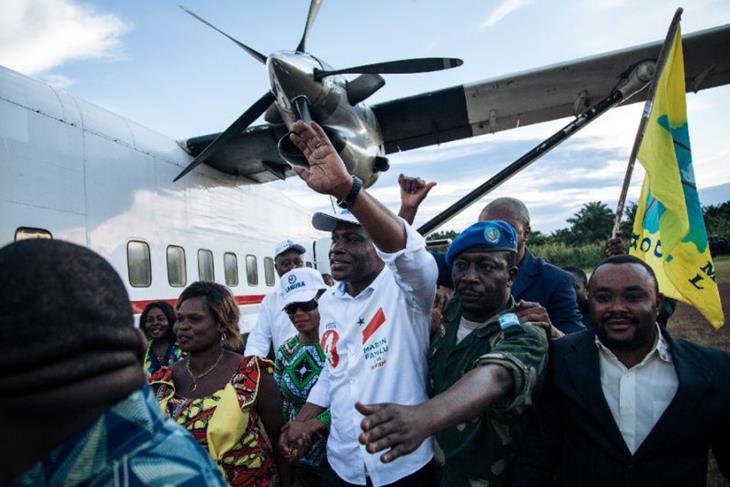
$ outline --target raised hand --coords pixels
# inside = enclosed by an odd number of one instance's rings
[[[622,233],[619,231],[616,236],[607,240],[604,247],[604,254],[608,257],[619,255],[625,255],[626,251],[622,237]]]
[[[309,162],[309,168],[294,166],[293,170],[303,179],[310,188],[319,193],[331,195],[341,200],[346,197],[353,183],[352,177],[348,172],[344,163],[337,153],[324,131],[316,122],[306,123],[300,120],[293,124],[290,139],[302,152]]]
[[[435,182],[430,182],[426,183],[423,179],[416,177],[411,177],[400,174],[398,181],[400,188],[401,205],[407,207],[418,208],[418,207],[426,197],[430,191],[437,183]]]

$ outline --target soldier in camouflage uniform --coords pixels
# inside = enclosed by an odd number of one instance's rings
[[[435,454],[439,470],[439,481],[442,486],[500,486],[525,433],[533,397],[541,383],[547,360],[547,338],[541,329],[518,320],[509,288],[515,275],[516,235],[512,227],[500,220],[478,222],[469,227],[452,243],[446,258],[452,269],[457,298],[450,302],[444,314],[445,333],[432,344],[429,362],[430,391],[432,400],[416,406],[402,406],[393,404],[357,405],[358,409],[367,416],[362,423],[361,441],[372,452],[388,449],[381,458],[385,463],[411,451],[430,435],[434,436]]]

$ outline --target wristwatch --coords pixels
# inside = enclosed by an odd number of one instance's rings
[[[341,208],[345,209],[350,207],[354,202],[363,186],[363,182],[358,176],[352,175],[353,182],[351,187],[348,193],[343,200],[337,201],[337,205]]]

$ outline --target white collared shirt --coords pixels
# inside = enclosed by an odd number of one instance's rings
[[[385,451],[372,455],[358,442],[363,416],[353,407],[357,401],[366,404],[389,402],[407,405],[421,404],[427,400],[427,356],[431,315],[438,271],[433,257],[426,251],[424,238],[405,223],[407,235],[406,248],[393,254],[379,253],[386,265],[372,283],[355,297],[347,295],[345,282],[327,290],[319,302],[321,344],[328,357],[327,364],[308,397],[308,402],[330,408],[332,420],[327,446],[328,461],[339,477],[349,483],[364,485],[368,475],[375,487],[391,483],[415,472],[428,463],[433,455],[431,438],[427,439],[413,452],[386,464],[381,462],[380,457]]]
[[[244,355],[248,356],[252,355],[266,357],[269,352],[269,347],[273,345],[274,354],[283,343],[292,336],[297,335],[297,331],[291,322],[288,315],[283,311],[284,296],[280,288],[267,294],[262,301],[260,307],[256,326],[249,336],[246,345]]]
[[[657,325],[657,338],[654,345],[641,362],[629,369],[596,337],[596,344],[598,348],[601,385],[606,400],[613,417],[632,456],[649,434],[673,398],[678,388],[678,381],[669,346]]]

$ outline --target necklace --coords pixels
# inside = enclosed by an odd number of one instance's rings
[[[193,382],[193,385],[191,390],[192,392],[196,391],[197,387],[197,381],[202,378],[206,376],[214,370],[220,362],[225,352],[221,349],[220,354],[214,364],[196,377],[193,373],[190,368],[190,363],[191,359],[189,358],[186,363],[185,367]]]

